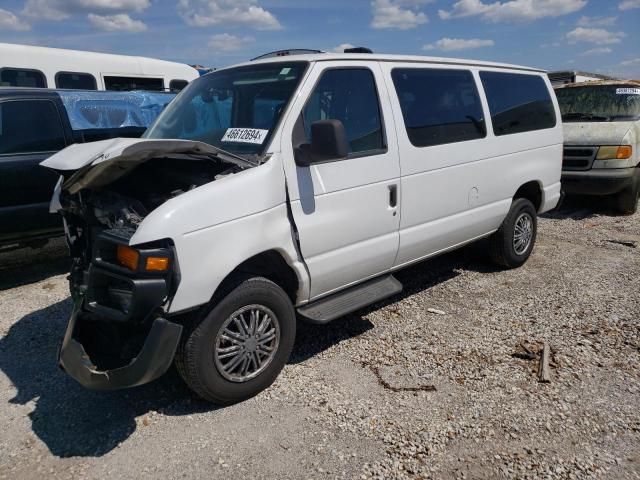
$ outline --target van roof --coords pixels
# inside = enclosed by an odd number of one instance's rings
[[[555,89],[561,89],[568,88],[566,89],[594,86],[604,86],[613,85],[617,86],[624,85],[632,87],[636,87],[640,86],[640,81],[636,80],[599,80],[579,82],[571,83],[555,87]]]
[[[442,57],[418,56],[386,54],[334,53],[315,53],[311,54],[299,54],[287,56],[281,56],[257,60],[240,64],[245,65],[261,63],[274,63],[286,61],[306,61],[310,62],[333,61],[368,61],[391,62],[420,63],[473,66],[510,69],[546,73],[546,70],[531,67],[501,63]]]

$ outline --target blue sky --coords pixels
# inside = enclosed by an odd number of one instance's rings
[[[370,47],[377,52],[459,57],[523,64],[550,69],[577,69],[640,79],[640,0],[263,0],[0,0],[0,41],[146,56],[218,67],[226,66],[272,50],[297,47],[333,50],[344,44]]]

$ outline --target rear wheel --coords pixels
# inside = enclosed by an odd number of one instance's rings
[[[500,266],[508,268],[516,268],[524,264],[531,254],[535,243],[537,232],[537,211],[530,200],[522,198],[513,200],[511,207],[500,228],[489,238],[489,252],[493,261]]]
[[[232,404],[252,397],[272,384],[288,360],[295,339],[296,321],[295,313],[291,300],[280,287],[266,278],[252,277],[238,282],[215,304],[213,308],[184,335],[176,356],[176,363],[179,373],[191,389],[204,399],[220,404]]]
[[[636,213],[637,211],[640,194],[640,175],[635,175],[634,180],[632,185],[618,194],[616,198],[619,211],[624,214],[630,215]]]

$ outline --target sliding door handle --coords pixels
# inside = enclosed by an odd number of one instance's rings
[[[397,191],[397,185],[393,184],[388,186],[389,190],[389,206],[394,209],[397,205],[398,198]]]

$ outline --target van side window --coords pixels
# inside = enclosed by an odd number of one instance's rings
[[[55,79],[57,88],[64,89],[91,90],[97,90],[97,85],[95,77],[93,75],[86,73],[64,72],[57,72]]]
[[[185,80],[178,80],[174,79],[170,81],[169,91],[173,93],[177,93],[184,89],[188,84],[189,83]]]
[[[2,68],[0,71],[0,86],[28,87],[37,88],[47,88],[46,78],[42,72],[35,70],[8,68]]]
[[[417,147],[424,147],[483,138],[486,134],[485,120],[481,103],[472,73],[465,70],[399,68],[392,71],[392,77],[399,100],[408,137],[412,144]]]
[[[0,155],[7,154],[46,152],[58,151],[65,147],[64,133],[59,114],[53,102],[46,100],[15,100],[0,103]]]
[[[547,85],[540,76],[534,75],[494,72],[481,72],[480,75],[487,98],[492,119],[494,134],[498,136],[550,128],[556,126],[556,118],[554,108]]]
[[[160,78],[134,77],[104,76],[105,90],[126,91],[140,90],[153,91],[164,91],[164,80]]]
[[[344,125],[350,148],[350,153],[356,153],[385,149],[379,102],[373,74],[368,68],[348,68],[346,69],[334,69],[325,71],[310,97],[303,111],[303,117],[307,140],[311,143],[311,126],[315,121],[330,119],[340,120]]]

